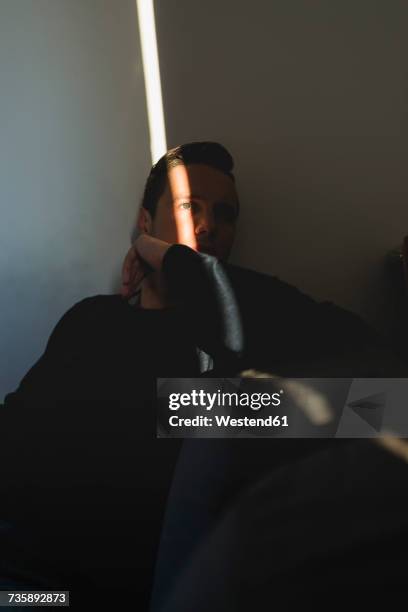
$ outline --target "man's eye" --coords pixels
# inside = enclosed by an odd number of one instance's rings
[[[184,210],[191,210],[192,208],[192,203],[187,201],[185,202],[180,203],[179,207]]]

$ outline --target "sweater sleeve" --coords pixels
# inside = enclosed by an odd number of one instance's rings
[[[234,292],[224,267],[219,260],[212,256],[196,252],[186,246],[177,244],[170,247],[163,260],[163,273],[171,299],[183,314],[194,335],[199,347],[214,358],[216,369],[221,366],[224,372],[229,368],[233,370],[243,351],[243,337],[240,313]]]
[[[408,369],[407,365],[399,360],[382,337],[357,315],[329,302],[319,302],[278,278],[250,270],[228,265],[226,271],[237,298],[240,310],[245,347],[243,366],[290,377],[406,377]]]

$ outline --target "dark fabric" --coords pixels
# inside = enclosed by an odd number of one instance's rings
[[[147,311],[131,307],[118,296],[98,296],[81,301],[64,315],[51,335],[44,354],[24,378],[16,391],[8,395],[1,410],[2,444],[0,449],[2,520],[12,524],[24,546],[24,565],[46,576],[57,576],[69,588],[95,585],[100,588],[130,585],[141,609],[147,609],[165,505],[180,447],[179,440],[157,440],[153,401],[156,377],[192,377],[212,374],[203,370],[199,351],[211,356],[215,375],[230,375],[245,367],[255,367],[289,375],[327,375],[358,376],[384,375],[385,370],[396,372],[390,355],[371,331],[358,318],[330,305],[321,305],[281,281],[232,266],[221,266],[213,257],[194,254],[191,250],[176,244],[167,252],[163,271],[176,298],[176,307],[162,311]],[[222,483],[231,476],[232,488],[226,487],[216,504],[219,509],[240,492],[242,467],[248,466],[248,480],[256,478],[263,451],[258,449],[258,461],[247,460],[249,446],[231,452],[229,443],[220,440],[220,464],[193,479],[195,487],[205,492],[203,502],[213,519],[211,497],[221,489],[213,489],[211,478],[219,469]],[[199,529],[190,529],[190,548],[209,523],[192,515],[190,501],[181,505],[176,496],[172,498],[176,513],[180,510],[180,520],[191,520]],[[292,462],[300,447],[305,456],[316,443],[283,444],[274,445],[274,460]],[[211,443],[202,457],[200,447],[188,445],[181,466],[212,457]],[[18,572],[19,555],[9,545],[4,563]],[[182,525],[171,537],[176,548]],[[178,562],[183,564],[188,557],[180,554]]]
[[[217,358],[217,367],[224,372],[233,371],[238,367],[237,362],[243,356],[244,348],[244,340],[240,310],[233,287],[228,276],[228,269],[214,257],[201,253],[197,253],[182,245],[177,245],[167,251],[163,264],[164,275],[169,289],[170,299],[176,304],[179,311],[183,313],[195,335],[196,341],[202,350]]]

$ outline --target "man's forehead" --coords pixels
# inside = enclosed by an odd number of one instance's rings
[[[180,165],[173,167],[168,171],[166,190],[168,195],[175,199],[179,199],[188,197],[192,198],[217,201],[221,200],[233,203],[237,203],[237,195],[234,182],[231,178],[221,171],[203,164],[193,164],[188,166]]]

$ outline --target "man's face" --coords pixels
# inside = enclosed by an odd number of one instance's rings
[[[228,258],[234,240],[238,207],[238,198],[233,180],[220,171],[203,164],[193,164],[189,166],[179,165],[169,169],[166,187],[158,202],[155,216],[152,222],[152,235],[167,242],[184,244],[196,250],[210,254],[224,261]]]

